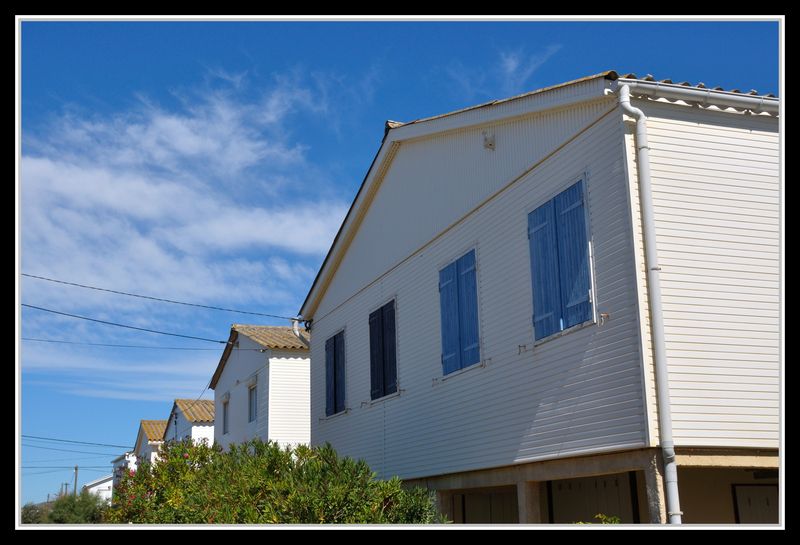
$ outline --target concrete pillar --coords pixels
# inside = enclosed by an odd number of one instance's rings
[[[644,469],[649,517],[651,524],[667,524],[666,504],[664,488],[663,470],[660,453],[654,452],[651,457],[648,464]]]
[[[526,524],[541,523],[540,488],[540,482],[517,481],[517,497],[518,503],[519,523]]]

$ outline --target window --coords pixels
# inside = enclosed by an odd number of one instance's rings
[[[397,392],[396,343],[395,318],[395,307],[394,300],[369,315],[370,349],[371,393],[372,400]]]
[[[248,391],[248,422],[252,422],[256,420],[257,416],[257,386],[251,386]]]
[[[588,238],[586,224],[583,180],[579,181],[528,215],[528,232],[532,275],[534,340],[539,340],[589,320],[592,316],[591,289],[589,265]]]
[[[345,360],[344,332],[343,331],[326,340],[326,415],[329,416],[341,412],[345,410],[345,378],[344,374]]]
[[[229,431],[229,420],[228,416],[229,402],[224,400],[222,404],[223,414],[223,434],[227,434]]]
[[[471,251],[439,271],[439,282],[442,338],[442,367],[445,375],[478,362],[480,358],[478,320],[477,285],[475,251]]]

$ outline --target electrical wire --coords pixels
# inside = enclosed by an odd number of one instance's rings
[[[22,443],[22,447],[56,451],[65,452],[69,452],[87,454],[95,454],[115,457],[121,455],[118,453],[107,453],[109,454],[92,452],[88,451],[84,451],[65,449],[54,448],[45,446],[34,445]]]
[[[63,439],[47,437],[30,435],[22,434],[21,437],[30,439],[34,439],[50,441],[69,443],[98,446],[104,446],[122,448],[129,449],[133,447],[112,444],[98,443]]]
[[[22,337],[21,340],[26,341],[30,341],[65,344],[76,345],[83,345],[105,347],[132,348],[154,349],[175,350],[211,351],[218,351],[219,348],[182,347],[172,347],[141,345],[130,345],[99,343],[94,343],[70,341],[50,339],[30,338]],[[263,349],[245,348],[237,348],[237,350],[256,351],[263,351]]]
[[[75,466],[21,466],[21,469],[74,469]],[[106,466],[87,466],[83,467],[81,466],[77,466],[81,469],[106,469]]]
[[[61,284],[117,294],[168,303],[209,309],[236,313],[261,316],[289,320],[296,320],[296,317],[289,317],[271,314],[240,310],[178,301],[150,296],[125,292],[109,289],[86,285],[25,273],[19,273],[23,276]]]
[[[121,324],[72,314],[22,303],[21,306],[65,316],[71,317],[118,327],[142,331],[164,335],[191,339],[222,344],[227,344],[227,341],[199,337],[161,331]]]

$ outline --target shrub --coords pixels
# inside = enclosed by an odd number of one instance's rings
[[[71,524],[82,524],[99,523],[103,521],[104,514],[107,508],[105,501],[98,496],[85,491],[76,496],[70,495],[65,495],[56,499],[46,517],[42,522]]]
[[[24,524],[36,524],[45,522],[47,513],[44,507],[40,504],[35,504],[30,502],[21,507],[21,522]]]
[[[239,445],[231,445],[227,453],[218,446],[195,445],[188,441],[162,445],[159,462],[151,467],[145,463],[132,475],[124,476],[115,492],[115,500],[108,519],[117,522],[160,523],[428,523],[436,521],[436,512],[431,493],[423,489],[404,489],[399,479],[378,480],[365,462],[339,457],[331,446],[280,448],[277,443],[255,440]]]

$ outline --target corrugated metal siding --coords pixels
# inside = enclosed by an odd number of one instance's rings
[[[293,357],[288,354],[272,352],[270,359],[269,368],[269,383],[270,387],[269,398],[269,438],[278,442],[283,446],[290,444],[310,443],[310,378],[309,359]]]
[[[637,101],[649,117],[648,124],[655,213],[669,369],[674,439],[679,446],[779,447],[779,341],[780,267],[778,122],[776,118],[704,111]],[[645,307],[646,284],[643,265],[640,269],[640,289]],[[640,261],[644,252],[639,245]]]
[[[558,138],[577,133],[576,113],[555,115],[548,126],[533,118],[525,128],[520,121],[509,134],[497,132],[498,153],[507,153],[512,166],[503,165],[462,134],[427,142],[442,153],[438,159],[426,145],[400,149],[399,166],[385,183],[345,260],[352,262],[336,276],[356,275],[360,282],[337,282],[319,306],[330,313],[315,316],[312,344],[312,444],[330,441],[341,454],[364,458],[379,475],[408,478],[504,465],[538,459],[640,445],[646,441],[640,348],[632,238],[619,115],[610,114],[528,175],[364,290],[357,291],[378,262],[387,263],[387,247],[400,259],[408,248],[426,243],[417,225],[425,225],[430,237],[458,217],[457,213],[550,151],[544,141],[553,149],[564,142]],[[603,326],[592,325],[541,344],[533,349],[531,282],[527,229],[528,213],[576,181],[586,169],[589,216],[593,243],[597,309],[612,316]],[[486,363],[442,378],[438,270],[474,247],[476,251],[481,356]],[[369,345],[368,314],[392,298],[396,300],[397,354],[399,396],[370,404]],[[324,340],[345,328],[347,367],[347,413],[325,418]],[[370,229],[378,229],[390,242],[380,242],[372,234],[360,236]],[[597,112],[582,121],[586,126],[601,115]],[[347,303],[331,312],[335,301]]]
[[[329,287],[324,300],[315,313],[315,318],[327,314],[334,307],[408,256],[539,160],[613,106],[613,101],[602,101],[486,127],[482,126],[404,142],[389,169],[373,203]],[[483,148],[482,130],[494,131],[496,147],[493,151]]]

